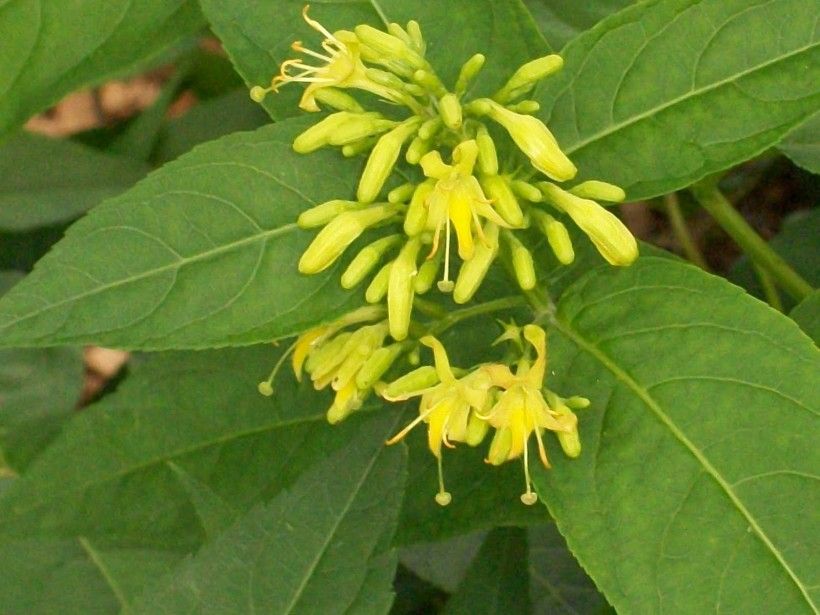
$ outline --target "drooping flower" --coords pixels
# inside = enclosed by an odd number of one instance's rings
[[[427,209],[427,228],[434,231],[433,243],[429,258],[435,255],[439,248],[442,229],[445,233],[444,262],[444,281],[438,285],[442,291],[452,290],[452,283],[449,279],[449,258],[451,223],[455,231],[458,243],[458,254],[464,261],[473,257],[475,247],[474,232],[485,242],[480,218],[484,218],[502,227],[510,227],[507,223],[493,208],[490,200],[486,198],[478,181],[473,173],[478,153],[478,147],[475,140],[468,140],[460,143],[453,151],[453,164],[449,165],[443,162],[439,153],[434,151],[423,156],[420,163],[426,176],[437,180],[426,201]]]
[[[483,367],[493,385],[504,390],[486,415],[482,415],[496,431],[486,461],[494,465],[523,456],[526,488],[521,497],[523,504],[533,504],[538,499],[533,490],[529,471],[528,442],[531,435],[535,434],[541,461],[545,467],[550,467],[541,433],[546,429],[556,432],[571,433],[577,431],[577,419],[573,413],[557,412],[550,408],[542,393],[547,364],[546,347],[546,335],[543,329],[535,325],[526,325],[523,329],[523,336],[536,351],[536,359],[531,363],[526,360],[520,361],[515,374],[506,365],[494,364]]]
[[[386,443],[394,444],[406,436],[414,427],[423,422],[428,424],[428,447],[437,459],[439,476],[439,490],[435,497],[437,504],[446,505],[451,501],[451,494],[445,490],[442,467],[441,445],[452,448],[454,442],[463,442],[473,446],[480,443],[487,431],[487,425],[477,414],[486,410],[492,398],[490,392],[491,384],[489,376],[479,369],[457,379],[453,372],[443,345],[433,336],[422,337],[421,342],[433,350],[436,373],[439,383],[422,389],[397,393],[394,386],[393,396],[388,392],[390,385],[381,394],[390,401],[398,401],[420,396],[419,416]]]

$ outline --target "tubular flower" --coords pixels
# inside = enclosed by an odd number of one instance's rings
[[[452,283],[449,279],[449,257],[451,224],[455,231],[458,242],[458,254],[464,260],[472,259],[475,249],[474,230],[486,244],[480,220],[482,217],[502,227],[509,227],[507,223],[493,208],[490,201],[486,198],[478,181],[473,173],[478,153],[478,147],[475,140],[468,140],[459,144],[453,151],[453,165],[445,164],[437,151],[431,152],[422,157],[420,163],[426,176],[437,180],[432,191],[427,198],[427,228],[434,231],[432,247],[428,258],[432,258],[439,248],[441,231],[445,230],[444,265],[444,281],[439,284],[440,290],[452,290]]]
[[[488,453],[487,462],[496,465],[523,455],[526,487],[525,493],[521,497],[523,504],[533,504],[538,498],[533,491],[529,472],[528,441],[531,435],[535,434],[541,461],[545,467],[550,467],[541,435],[544,429],[567,434],[576,432],[577,419],[573,413],[557,412],[550,408],[542,393],[543,383],[546,371],[546,335],[543,329],[535,325],[526,325],[523,329],[523,336],[535,350],[536,358],[531,364],[525,360],[520,361],[515,374],[505,365],[493,364],[483,368],[493,385],[503,390],[497,401],[486,415],[482,415],[496,431]]]
[[[477,414],[486,410],[491,402],[491,382],[489,376],[480,370],[474,371],[461,378],[456,378],[451,368],[445,349],[437,339],[428,335],[420,341],[433,350],[438,383],[432,386],[389,396],[390,384],[381,394],[392,402],[420,396],[419,416],[386,443],[393,444],[401,440],[415,427],[422,422],[428,423],[428,447],[438,461],[439,479],[439,490],[434,499],[441,505],[447,505],[451,500],[451,494],[445,490],[442,469],[442,445],[453,448],[452,442],[464,442],[472,446],[479,444],[485,435],[487,428],[486,423]]]
[[[285,60],[280,67],[280,74],[273,78],[270,88],[266,89],[258,86],[252,89],[250,96],[259,103],[269,91],[277,92],[280,87],[288,83],[299,82],[308,84],[301,98],[299,105],[303,110],[314,112],[320,110],[316,102],[316,92],[327,87],[363,89],[392,100],[393,96],[391,90],[375,83],[366,76],[366,68],[361,60],[360,44],[355,34],[348,31],[329,32],[323,25],[308,16],[308,4],[303,9],[303,18],[309,26],[324,36],[321,46],[325,53],[320,53],[304,47],[300,41],[293,42],[292,50],[310,56],[319,62],[318,66],[307,64],[300,59]],[[294,74],[289,74],[293,68],[299,71]]]

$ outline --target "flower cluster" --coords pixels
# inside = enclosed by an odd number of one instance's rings
[[[380,228],[389,230],[357,253],[340,278],[344,288],[353,288],[370,278],[364,298],[374,304],[387,300],[389,333],[397,342],[407,338],[415,296],[429,291],[438,277],[437,289],[451,293],[455,302],[463,305],[473,297],[502,249],[522,290],[531,290],[537,281],[533,256],[518,234],[529,231],[544,235],[560,264],[572,263],[575,254],[565,225],[554,215],[565,214],[590,238],[604,258],[613,265],[629,265],[637,256],[637,242],[618,218],[595,201],[619,202],[626,197],[619,187],[600,181],[586,181],[566,190],[557,183],[571,181],[578,171],[544,123],[532,115],[539,103],[524,99],[539,81],[562,68],[560,56],[550,55],[523,64],[492,97],[467,100],[466,92],[486,61],[480,53],[465,62],[452,89],[448,89],[425,57],[426,43],[416,22],[411,21],[404,27],[391,22],[385,32],[365,24],[332,33],[310,17],[305,7],[304,20],[323,37],[320,53],[295,42],[292,48],[311,60],[286,60],[268,89],[256,86],[250,93],[256,101],[292,82],[308,83],[299,106],[306,111],[320,111],[320,105],[336,110],[298,136],[292,147],[305,154],[326,146],[340,147],[345,156],[368,154],[354,200],[333,199],[303,212],[297,222],[304,229],[321,228],[297,264],[301,273],[314,274],[329,268],[365,232]],[[403,150],[406,162],[419,168],[422,179],[386,189]],[[497,139],[510,140],[531,164],[501,167],[496,148]],[[364,91],[389,104],[392,109],[368,112],[348,91]],[[451,249],[453,241],[461,264],[456,275],[453,271]],[[386,107],[375,100],[369,101],[375,107]]]
[[[543,237],[560,264],[574,262],[574,249],[562,217],[568,217],[586,234],[607,262],[618,267],[631,264],[638,255],[637,242],[617,217],[598,203],[624,201],[624,191],[615,185],[591,179],[566,188],[558,184],[573,181],[578,171],[545,124],[535,116],[539,103],[526,98],[538,82],[562,68],[562,58],[552,54],[523,64],[493,96],[469,99],[467,93],[486,60],[481,53],[467,59],[451,89],[446,86],[426,58],[426,43],[416,22],[388,25],[386,32],[367,25],[332,32],[310,17],[305,6],[304,20],[323,37],[320,52],[296,42],[291,47],[303,57],[285,61],[268,88],[253,87],[250,97],[259,102],[288,83],[307,83],[298,106],[307,112],[333,111],[294,139],[293,150],[304,155],[324,147],[337,147],[345,157],[367,155],[354,198],[346,194],[303,211],[296,222],[303,229],[319,229],[297,264],[301,274],[316,274],[334,265],[354,242],[360,246],[341,274],[341,286],[350,290],[367,281],[364,297],[369,305],[301,334],[291,348],[293,370],[298,381],[307,373],[316,389],[331,388],[336,394],[326,416],[331,424],[345,419],[374,391],[388,402],[420,397],[419,416],[387,442],[393,444],[422,422],[428,425],[428,447],[438,461],[439,487],[435,500],[445,506],[452,498],[443,485],[442,449],[460,443],[476,447],[494,429],[485,460],[494,466],[522,457],[526,488],[520,500],[529,505],[537,500],[530,477],[529,445],[533,435],[542,464],[549,467],[543,432],[553,431],[566,455],[576,458],[581,450],[575,410],[590,404],[582,397],[563,398],[543,386],[547,368],[546,331],[537,325],[509,326],[499,340],[511,340],[517,350],[506,361],[480,364],[468,370],[452,369],[445,348],[434,335],[456,322],[450,314],[425,324],[414,317],[414,309],[439,318],[443,307],[418,297],[436,288],[460,305],[471,301],[497,257],[505,261],[522,291],[533,291],[538,280],[527,234]],[[381,380],[402,355],[417,366],[420,344],[432,349],[435,364],[422,366],[387,384]],[[272,380],[286,358],[286,352],[259,390],[264,396],[273,394]],[[397,185],[392,179],[397,165],[408,181]],[[498,150],[515,154],[499,158]]]

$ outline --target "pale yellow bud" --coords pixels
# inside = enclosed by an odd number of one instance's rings
[[[331,135],[337,131],[347,123],[353,121],[357,118],[358,114],[342,111],[330,115],[306,130],[296,137],[293,143],[293,149],[298,153],[304,154],[312,152],[328,144]]]
[[[432,71],[419,69],[414,72],[412,76],[414,81],[437,97],[442,97],[447,93],[447,89],[443,85],[436,75]]]
[[[463,119],[461,106],[455,94],[451,93],[446,93],[438,102],[439,113],[445,126],[453,130],[457,130],[461,127]]]
[[[533,114],[540,110],[540,105],[537,101],[531,100],[525,100],[514,104],[508,105],[507,108],[517,113],[528,114]]]
[[[551,248],[559,262],[565,265],[571,264],[574,260],[575,256],[574,249],[566,226],[551,216],[538,210],[533,210],[532,214],[535,218],[540,228],[544,234]]]
[[[377,265],[383,256],[389,249],[398,244],[401,239],[400,235],[396,234],[385,237],[374,242],[364,248],[355,256],[341,276],[341,286],[346,289],[351,289],[358,285]]]
[[[414,281],[414,287],[415,293],[420,295],[429,291],[433,284],[438,273],[441,263],[441,253],[439,252],[431,259],[426,261],[419,267],[419,271]]]
[[[609,183],[596,180],[589,180],[570,189],[569,192],[581,198],[596,200],[601,200],[609,202],[618,203],[624,201],[626,197],[624,190],[618,186]]]
[[[512,264],[516,279],[520,287],[524,290],[530,290],[535,287],[537,280],[532,253],[510,232],[505,232],[504,235],[510,250]]]
[[[403,341],[407,336],[411,318],[414,293],[414,277],[417,271],[416,262],[421,243],[418,239],[411,239],[405,245],[391,267],[389,277],[387,297],[389,327],[390,335],[397,341]]]
[[[466,92],[470,84],[484,65],[486,58],[483,54],[477,53],[467,60],[461,68],[454,88],[457,95],[461,96]]]
[[[364,110],[361,106],[353,97],[339,89],[331,87],[324,87],[316,90],[314,94],[315,100],[335,109],[342,111],[346,111],[363,114]]]
[[[376,142],[376,139],[372,137],[368,137],[355,142],[343,145],[341,150],[344,157],[349,158],[356,156],[372,149]]]
[[[615,215],[591,200],[582,198],[563,190],[557,186],[548,182],[543,182],[538,185],[547,199],[558,208],[568,214],[578,226],[590,239],[604,258],[612,265],[623,266],[631,264],[638,256],[637,242],[629,230]]]
[[[410,48],[406,42],[397,37],[365,24],[354,27],[354,31],[359,40],[366,46],[377,52],[381,56],[388,58],[394,58],[398,60],[406,62],[417,69],[426,66],[426,63],[419,53]]]
[[[404,231],[408,236],[413,237],[419,234],[424,230],[427,223],[428,213],[428,208],[426,204],[427,199],[434,189],[435,185],[435,180],[427,180],[416,187],[405,215],[404,226]]]
[[[393,169],[403,144],[418,127],[419,118],[411,118],[380,137],[370,154],[360,180],[357,192],[357,199],[361,202],[369,203],[375,200]]]
[[[387,198],[388,202],[393,203],[403,203],[410,199],[416,189],[416,185],[408,182],[397,187],[390,191]]]
[[[471,414],[468,420],[467,431],[465,441],[469,446],[476,446],[483,441],[489,428],[489,425],[486,420],[480,418],[474,413]]]
[[[393,265],[392,261],[383,266],[372,279],[365,293],[365,300],[369,303],[373,304],[381,302],[387,293],[390,271]]]
[[[356,387],[355,381],[351,381],[347,386],[337,392],[333,403],[327,412],[326,418],[330,424],[336,424],[345,419],[352,412],[362,406],[361,403],[360,393]]]
[[[374,135],[378,134],[395,126],[396,122],[382,118],[379,113],[370,113],[368,114],[350,114],[355,116],[336,129],[330,135],[327,140],[330,145],[341,146],[353,143]]]
[[[496,432],[491,442],[486,461],[493,465],[500,465],[507,460],[511,449],[512,441],[512,434],[509,427],[500,427]]]
[[[393,344],[374,351],[361,367],[356,376],[356,386],[361,390],[366,390],[372,387],[392,365],[396,359],[404,349],[403,344]]]
[[[497,153],[494,142],[484,125],[480,125],[475,138],[478,148],[478,156],[477,160],[478,166],[481,172],[487,175],[497,175],[498,171],[498,164]]]
[[[417,392],[433,386],[437,384],[439,380],[435,367],[428,365],[418,368],[402,376],[396,380],[383,387],[377,392],[384,398],[391,401],[398,401],[407,399]]]
[[[507,179],[502,176],[495,175],[483,177],[480,182],[483,189],[488,198],[492,201],[492,206],[498,213],[511,227],[521,228],[524,224],[524,215]]]
[[[538,188],[533,185],[521,180],[513,180],[511,183],[511,188],[516,195],[525,200],[536,203],[543,200],[542,194]]]
[[[306,274],[314,274],[322,271],[334,263],[347,247],[369,227],[388,218],[398,212],[394,205],[381,205],[358,211],[350,211],[343,213],[335,218],[320,231],[303,254],[298,265],[299,272]]]
[[[589,399],[584,397],[578,396],[573,396],[565,400],[566,405],[572,409],[584,409],[588,407],[591,403]]]
[[[462,263],[453,291],[453,299],[458,304],[467,303],[477,292],[498,252],[498,246],[499,230],[497,225],[489,222],[484,227],[485,242],[479,242],[476,247],[472,258]]]
[[[412,42],[413,47],[420,55],[424,55],[426,48],[426,44],[423,38],[418,22],[412,20],[407,23],[406,30]]]
[[[407,162],[414,165],[418,164],[420,160],[425,154],[429,152],[432,146],[432,142],[424,139],[417,135],[411,142],[408,147],[405,154],[405,158]]]
[[[297,225],[303,229],[308,229],[323,226],[344,212],[351,211],[365,207],[367,205],[352,201],[335,199],[315,206],[301,213],[297,220]]]
[[[503,103],[525,94],[540,80],[558,71],[563,65],[563,59],[554,53],[528,62],[518,68],[508,81],[492,98],[497,101]]]
[[[572,179],[577,173],[576,167],[563,152],[549,129],[538,119],[532,116],[515,113],[495,103],[490,103],[488,115],[506,129],[517,146],[530,160],[534,167],[549,177],[558,181],[566,181]]]
[[[436,135],[443,125],[443,122],[440,116],[436,116],[429,119],[422,123],[418,131],[418,136],[425,140],[431,140]]]

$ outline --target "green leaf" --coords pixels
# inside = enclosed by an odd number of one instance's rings
[[[354,603],[372,571],[368,568],[374,559],[390,571],[381,587],[369,586],[367,600],[383,602],[373,592],[392,597],[391,583],[397,560],[395,553],[385,558],[397,520],[405,474],[406,456],[401,448],[385,448],[383,441],[395,427],[395,414],[382,414],[368,419],[344,448],[320,460],[288,489],[266,505],[254,509],[212,543],[207,545],[160,587],[146,595],[135,608],[136,613],[177,613],[194,611],[208,613],[268,612],[273,613],[344,613]]]
[[[322,151],[306,157],[294,153],[289,143],[307,122],[294,120],[247,133],[240,133],[203,146],[154,173],[121,196],[104,203],[74,225],[31,274],[0,302],[0,334],[3,345],[46,345],[89,342],[116,347],[159,349],[254,343],[286,336],[333,316],[362,301],[361,292],[343,292],[338,281],[339,265],[320,275],[302,276],[295,271],[295,263],[315,233],[300,230],[295,223],[298,213],[316,203],[352,193],[358,161],[345,160],[337,151]]]
[[[444,611],[447,615],[489,615],[496,614],[500,615],[527,614],[531,612],[528,589],[527,566],[527,538],[525,530],[518,528],[497,528],[490,532],[464,580],[449,600]]]
[[[178,553],[145,549],[99,549],[86,539],[72,540],[54,540],[33,538],[0,544],[0,610],[4,613],[24,613],[28,615],[50,615],[56,612],[67,615],[86,615],[90,613],[116,613],[130,603],[145,587],[170,571],[173,565],[183,557]]]
[[[820,111],[787,135],[780,143],[778,148],[790,158],[796,164],[813,173],[820,174]]]
[[[632,4],[634,0],[589,0],[583,3],[571,0],[523,0],[526,6],[533,16],[540,30],[555,49],[560,49],[582,32],[589,29],[606,17]]]
[[[168,122],[160,132],[153,159],[156,164],[160,165],[176,158],[189,151],[196,145],[239,131],[253,130],[271,121],[259,105],[250,100],[247,90],[242,88],[199,103],[183,115]]]
[[[580,394],[591,398],[592,406],[578,414],[584,451],[575,461],[553,453],[553,469],[536,473],[537,486],[573,552],[618,612],[811,612],[817,610],[819,517],[807,513],[820,505],[817,483],[820,389],[816,386],[820,352],[791,321],[726,282],[696,268],[663,259],[644,258],[628,269],[599,268],[589,273],[563,295],[554,316],[551,340],[551,368],[559,373],[548,385],[563,395]]]
[[[18,472],[26,467],[30,462],[59,432],[64,421],[69,418],[79,398],[83,383],[83,364],[81,351],[74,348],[58,348],[54,349],[14,349],[0,350],[0,474],[6,465]],[[0,295],[4,294],[23,275],[9,272],[0,272]]]
[[[206,484],[187,473],[178,465],[169,461],[168,466],[176,475],[188,494],[199,518],[201,525],[209,539],[213,539],[232,524],[238,518],[238,512],[234,509],[218,495]]]
[[[401,564],[410,570],[421,579],[435,585],[448,593],[454,593],[465,575],[470,565],[484,542],[487,532],[482,531],[434,542],[414,544],[401,550],[399,556]]]
[[[645,198],[682,188],[705,176],[737,164],[778,143],[781,137],[815,111],[820,103],[820,33],[815,26],[817,0],[656,0],[640,3],[618,13],[572,41],[563,52],[565,66],[562,72],[545,82],[539,94],[543,114],[560,143],[580,169],[579,179],[597,178],[623,185],[631,199]]]
[[[461,66],[470,56],[478,52],[484,53],[488,60],[481,74],[481,92],[485,94],[500,86],[517,66],[527,60],[544,54],[549,49],[527,11],[516,0],[450,0],[446,2],[406,2],[402,0],[385,0],[373,1],[322,2],[311,7],[311,17],[318,20],[330,30],[349,29],[364,22],[382,28],[388,20],[403,24],[412,18],[419,22],[428,45],[427,57],[447,84],[454,81]],[[304,3],[300,0],[287,0],[278,3],[275,11],[257,4],[240,3],[229,0],[202,0],[203,11],[228,52],[238,71],[249,85],[266,85],[279,70],[281,62],[294,55],[289,46],[297,38],[313,49],[319,49],[320,35],[305,24],[301,14]],[[273,118],[280,119],[298,114],[297,103],[302,90],[297,86],[290,86],[277,95],[268,96],[263,104]]]
[[[795,212],[784,219],[780,231],[769,243],[772,249],[792,266],[798,274],[815,287],[820,286],[820,207],[810,210],[802,210]],[[747,255],[742,255],[733,266],[728,275],[731,281],[743,287],[751,294],[762,299],[766,297],[757,273]],[[781,292],[782,301],[788,310],[794,306],[793,298]]]
[[[20,131],[0,146],[0,230],[19,232],[70,221],[107,198],[121,193],[146,175],[149,170],[147,165],[128,158],[105,153],[71,141],[49,138]]]
[[[196,2],[189,0],[89,0],[79,7],[71,0],[32,1],[24,0],[9,0],[0,5],[0,38],[4,43],[0,53],[0,139],[31,116],[59,100],[63,95],[80,87],[100,83],[112,77],[134,71],[155,61],[174,44],[198,31],[203,24]]]
[[[813,339],[816,344],[820,345],[820,290],[816,290],[800,303],[790,312],[790,316],[801,328],[807,334]]]
[[[548,523],[529,528],[527,535],[529,550],[529,573],[530,595],[533,606],[532,612],[537,615],[556,615],[601,614],[614,612],[608,605],[567,547],[565,540],[558,531],[554,523]]]

